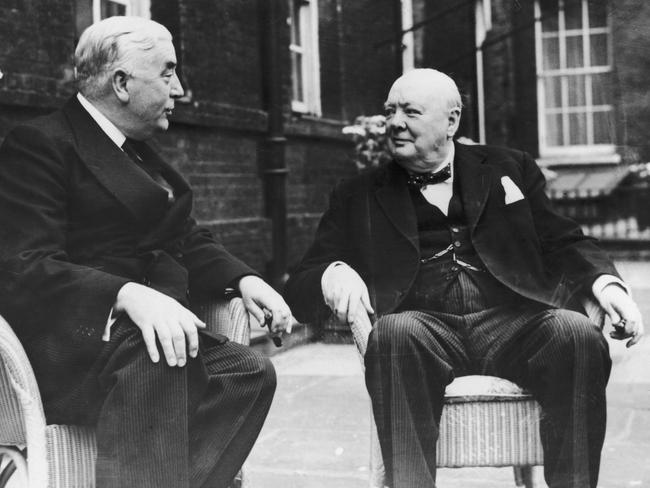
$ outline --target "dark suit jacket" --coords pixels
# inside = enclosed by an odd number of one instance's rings
[[[544,192],[545,179],[534,161],[525,153],[502,148],[456,144],[455,162],[456,178],[460,178],[461,196],[474,247],[488,271],[498,280],[522,296],[553,306],[575,308],[575,294],[591,284],[599,274],[617,274],[608,257],[595,245],[593,240],[582,233],[578,225],[554,212]],[[407,173],[394,162],[340,184],[332,192],[330,206],[320,222],[314,242],[286,285],[285,294],[295,316],[302,320],[310,320],[316,307],[323,304],[320,281],[324,270],[332,261],[341,260],[353,267],[368,285],[374,309],[380,315],[392,312],[408,293],[419,270],[420,258],[416,217],[406,183]],[[500,179],[505,176],[509,177],[523,193],[525,199],[506,205],[504,187]]]
[[[81,354],[96,351],[119,288],[129,281],[144,283],[186,304],[189,296],[199,298],[221,294],[230,282],[242,275],[255,273],[249,267],[228,253],[207,230],[197,226],[190,216],[193,194],[180,174],[160,159],[149,146],[145,157],[158,159],[163,175],[175,190],[175,203],[168,207],[166,192],[126,156],[106,135],[74,97],[61,110],[17,127],[9,133],[0,148],[0,313],[5,316],[25,345],[32,359],[40,353],[30,346],[42,334],[56,338],[50,341],[43,361],[73,347]]]

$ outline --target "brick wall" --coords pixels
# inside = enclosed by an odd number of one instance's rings
[[[472,3],[465,0],[454,0],[446,2],[424,2],[424,8],[416,9],[426,23],[421,29],[422,54],[421,67],[438,69],[452,77],[457,84],[463,98],[464,108],[458,135],[478,139],[478,132],[476,127],[475,54],[474,25],[474,7]]]
[[[650,37],[647,32],[650,24],[650,4],[645,0],[623,0],[610,3],[611,7],[615,71],[614,78],[615,82],[614,91],[617,103],[617,124],[620,144],[626,146],[628,158],[646,162],[650,161],[650,140],[648,136],[650,125],[650,97],[648,87],[648,80],[650,76]]]
[[[394,70],[395,47],[391,40],[393,36],[394,25],[392,0],[360,0],[352,2],[341,1],[342,31],[341,41],[343,50],[341,83],[343,94],[344,119],[353,120],[356,115],[381,113],[388,90],[397,75]]]
[[[156,137],[163,155],[187,177],[195,191],[194,214],[199,221],[211,228],[231,251],[264,273],[272,256],[271,241],[271,224],[265,207],[262,151],[267,129],[267,98],[264,88],[267,41],[264,36],[262,16],[266,0],[152,0],[152,18],[168,26],[174,35],[185,89],[191,91],[191,100],[177,104],[169,131]],[[300,117],[290,113],[289,27],[282,23],[284,99],[283,104],[286,117],[287,198],[289,234],[289,264],[295,264],[311,240],[316,224],[326,206],[330,189],[340,179],[356,173],[351,158],[352,144],[340,129],[358,114],[379,112],[393,76],[394,47],[390,44],[375,44],[392,36],[392,0],[361,0],[353,2],[322,0],[319,4],[322,96],[323,118]],[[4,0],[0,5],[0,69],[5,74],[0,83],[0,140],[13,124],[59,107],[74,91],[72,80],[72,55],[77,35],[76,0]]]
[[[4,0],[0,6],[0,68],[5,76],[0,82],[0,102],[21,103],[38,107],[54,107],[72,92],[71,79],[72,75],[71,62],[74,45],[74,17],[71,0],[46,0],[38,1]]]

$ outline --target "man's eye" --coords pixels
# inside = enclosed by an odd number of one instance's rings
[[[405,112],[408,115],[419,115],[420,113],[421,112],[415,109],[406,109]]]

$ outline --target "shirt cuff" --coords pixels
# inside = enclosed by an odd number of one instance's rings
[[[594,296],[598,302],[602,303],[601,297],[603,291],[605,287],[611,284],[615,284],[620,286],[630,295],[630,289],[622,280],[615,276],[607,274],[603,274],[596,278],[592,285],[592,292]]]
[[[328,266],[324,271],[321,278],[321,289],[324,289],[324,284],[328,275],[333,268],[340,265],[347,265],[345,262],[341,261],[335,261],[328,265]]]
[[[118,318],[119,318],[120,314],[113,316],[114,309],[112,306],[107,319],[107,320],[103,335],[102,336],[102,341],[109,342],[110,340],[110,333],[112,325],[115,323]]]

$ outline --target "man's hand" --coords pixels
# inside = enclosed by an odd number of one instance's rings
[[[322,277],[321,284],[324,300],[325,302],[337,317],[340,322],[349,323],[353,322],[362,312],[368,314],[374,314],[370,301],[367,286],[357,272],[345,263],[340,263],[327,268]]]
[[[197,328],[205,328],[205,323],[177,301],[168,296],[153,289],[130,281],[118,291],[114,312],[125,312],[140,329],[151,360],[156,364],[159,360],[159,353],[156,343],[156,337],[162,346],[162,351],[169,366],[185,366],[187,358],[187,349],[191,358],[197,357],[199,345]]]
[[[264,324],[265,320],[265,316],[264,309],[272,313],[273,319],[269,328],[271,333],[278,333],[285,330],[290,333],[294,320],[290,309],[282,297],[269,285],[265,281],[258,277],[253,275],[248,275],[240,279],[238,286],[245,308],[257,319],[260,324]]]
[[[644,333],[644,328],[641,314],[636,304],[624,289],[620,286],[616,284],[608,284],[601,292],[598,298],[601,305],[609,317],[613,325],[621,324],[621,333],[617,335],[615,332],[614,338],[621,339],[631,338],[625,346],[629,347],[639,342]]]

